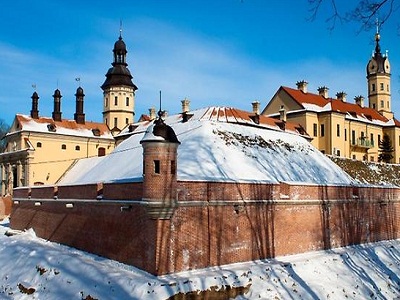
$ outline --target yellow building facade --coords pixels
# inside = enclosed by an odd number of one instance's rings
[[[366,70],[367,74],[368,106],[365,106],[364,96],[356,96],[353,101],[347,101],[346,93],[338,92],[334,98],[328,96],[329,89],[325,86],[321,87],[314,93],[307,91],[307,81],[296,82],[297,88],[293,88],[281,86],[261,113],[264,115],[279,117],[281,111],[285,111],[286,117],[288,121],[301,124],[313,139],[311,143],[317,148],[324,153],[353,159],[369,161],[378,161],[379,151],[379,143],[384,135],[388,135],[394,150],[392,163],[400,163],[400,122],[395,118],[391,108],[391,82],[390,65],[388,56],[381,53],[380,46],[380,36],[378,32],[375,37],[376,44],[374,53],[367,65]]]
[[[84,104],[84,90],[79,86],[76,92],[76,111],[73,119],[63,119],[61,111],[61,91],[56,89],[53,96],[54,100],[54,109],[51,117],[40,116],[38,107],[39,99],[37,92],[32,95],[32,109],[30,115],[17,114],[9,131],[5,137],[7,143],[6,150],[0,154],[0,196],[11,194],[14,187],[54,184],[58,182],[69,168],[78,160],[82,158],[108,155],[115,147],[115,140],[113,136],[117,134],[129,124],[134,123],[134,107],[136,86],[132,81],[132,76],[127,67],[126,56],[127,52],[125,44],[120,33],[119,39],[114,43],[113,53],[114,57],[112,66],[105,75],[106,79],[101,87],[103,91],[103,123],[85,121]]]

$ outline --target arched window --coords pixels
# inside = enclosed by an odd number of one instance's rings
[[[41,142],[37,142],[36,146],[38,147],[36,148],[41,148],[42,147],[42,143]]]
[[[76,145],[75,148],[76,151],[80,151],[80,146],[78,145]]]
[[[61,147],[62,150],[66,150],[66,145],[64,144],[62,144]]]

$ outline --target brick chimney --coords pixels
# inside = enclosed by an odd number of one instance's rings
[[[307,88],[308,82],[304,80],[296,82],[297,88],[297,89],[302,91],[303,93],[307,93]]]
[[[156,112],[155,107],[151,107],[149,110],[149,116],[150,120],[154,120],[156,117]]]
[[[85,124],[85,116],[83,106],[84,108],[84,96],[85,96],[82,88],[80,87],[78,87],[78,88],[75,95],[76,97],[76,111],[74,115],[74,120],[79,124]]]
[[[252,102],[252,109],[254,114],[259,115],[260,113],[260,102],[256,100]]]
[[[61,100],[62,96],[60,90],[58,89],[56,89],[53,96],[54,100],[54,109],[52,115],[53,120],[56,121],[61,121],[62,119],[61,114],[62,116],[61,109]]]
[[[325,98],[326,99],[328,98],[328,94],[329,88],[325,86],[320,87],[318,89],[319,95]]]
[[[32,97],[32,108],[30,116],[35,119],[38,119],[39,117],[38,105],[38,101],[39,97],[36,91],[32,94],[31,99]]]
[[[336,93],[336,95],[337,99],[341,101],[346,102],[346,98],[347,94],[346,93],[342,91],[343,92],[340,92]]]
[[[357,96],[354,98],[356,104],[363,108],[364,108],[364,97],[361,95]]]
[[[183,100],[181,100],[182,106],[182,113],[186,113],[190,111],[190,100],[186,98]]]

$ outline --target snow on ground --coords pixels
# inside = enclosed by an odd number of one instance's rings
[[[7,220],[0,225],[0,299],[167,299],[176,293],[200,290],[222,290],[227,286],[237,287],[244,286],[249,288],[244,295],[239,295],[236,299],[400,299],[400,240],[388,241],[282,257],[274,259],[229,265],[156,277],[133,267],[129,266],[68,247],[37,238],[32,230],[10,237],[3,235],[9,229]]]
[[[217,108],[205,108],[193,111],[193,117],[183,124],[181,115],[170,116],[164,121],[173,128],[181,144],[178,149],[178,180],[249,182],[299,182],[317,184],[350,184],[352,181],[348,175],[301,136],[291,133],[273,130],[267,126],[258,127],[245,125],[241,123],[229,123],[225,117],[223,121],[211,119],[208,115],[214,112]],[[133,135],[123,142],[109,155],[92,162],[84,159],[78,162],[66,175],[59,184],[80,184],[102,182],[141,181],[143,169],[142,164],[143,150],[140,143],[150,122],[146,126],[141,123],[140,127],[135,130]],[[222,112],[228,108],[218,108]]]

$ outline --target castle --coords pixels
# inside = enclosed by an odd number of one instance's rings
[[[288,121],[292,111],[282,108],[279,119],[260,114],[258,103],[254,103],[253,111],[248,112],[229,107],[213,107],[191,110],[187,101],[183,101],[182,113],[166,116],[160,111],[155,119],[143,119],[124,128],[119,134],[125,136],[109,155],[78,160],[57,183],[43,186],[15,187],[10,224],[12,229],[22,230],[33,227],[37,236],[130,264],[156,275],[257,259],[395,238],[400,236],[400,219],[397,211],[400,207],[400,189],[393,187],[359,185],[320,151],[309,142],[310,138],[305,127]],[[126,89],[112,90],[103,85],[105,95],[104,102],[107,122],[114,120],[118,132],[120,122],[116,114],[119,110],[121,92],[124,105],[132,104],[135,86],[130,86],[132,95]],[[112,74],[124,66],[123,52],[115,51],[113,68],[106,74]],[[131,75],[125,73],[124,81]]]

